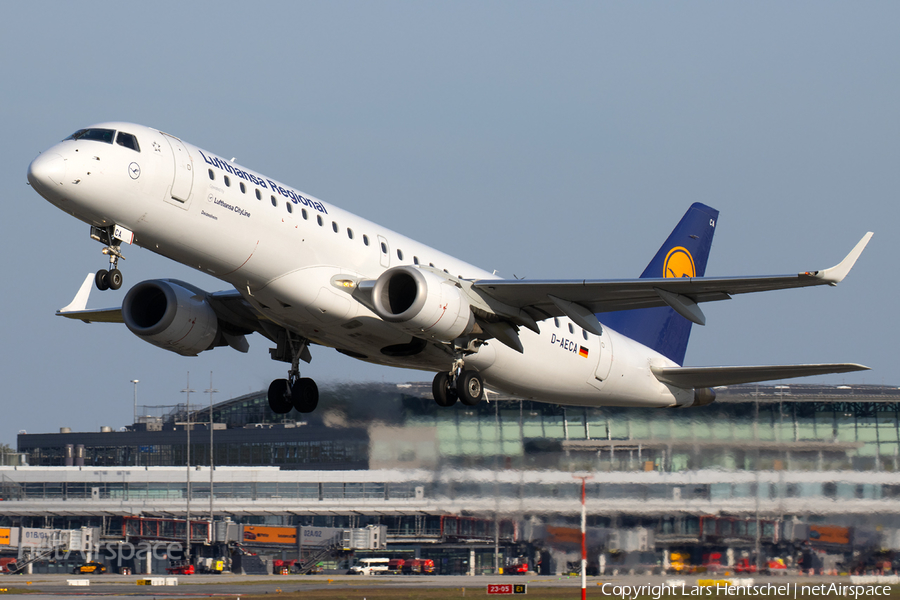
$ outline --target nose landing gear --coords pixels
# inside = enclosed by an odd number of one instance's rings
[[[98,270],[95,276],[95,285],[99,290],[104,291],[108,289],[117,290],[122,287],[123,279],[121,271],[117,268],[119,259],[125,260],[120,248],[121,241],[113,235],[114,225],[106,228],[91,227],[91,238],[107,245],[102,251],[102,253],[109,256],[110,270],[102,269]]]

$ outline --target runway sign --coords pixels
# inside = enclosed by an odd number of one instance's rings
[[[488,584],[487,589],[487,594],[527,594],[527,584]]]

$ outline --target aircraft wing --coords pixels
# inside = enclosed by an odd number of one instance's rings
[[[536,320],[565,315],[582,325],[582,321],[590,321],[590,314],[614,311],[666,306],[670,306],[691,321],[702,325],[706,321],[697,303],[728,299],[737,294],[822,285],[835,285],[844,279],[873,235],[869,231],[838,265],[828,269],[804,272],[794,275],[713,278],[656,278],[617,280],[477,280],[471,283],[474,289],[504,304],[526,311]]]
[[[653,374],[662,382],[684,389],[713,387],[810,376],[868,370],[867,366],[851,363],[828,364],[781,365],[771,366],[727,366],[705,367],[651,367]]]

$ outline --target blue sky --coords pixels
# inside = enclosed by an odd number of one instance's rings
[[[873,367],[869,373],[819,378],[815,382],[896,384],[897,284],[891,275],[898,253],[898,184],[900,180],[900,43],[896,34],[900,6],[895,3],[355,2],[11,3],[0,23],[0,104],[5,136],[0,152],[5,229],[0,242],[6,274],[0,319],[3,343],[0,442],[14,444],[17,431],[52,432],[61,426],[90,431],[132,422],[132,379],[139,379],[139,404],[172,404],[182,400],[188,370],[194,390],[207,390],[211,370],[219,400],[265,387],[286,368],[268,358],[266,339],[252,337],[249,356],[221,348],[188,360],[141,342],[123,327],[69,322],[52,313],[69,302],[86,274],[105,266],[100,245],[88,238],[88,227],[52,207],[26,185],[26,166],[41,151],[85,125],[120,118],[160,129],[455,255],[501,275],[543,278],[637,277],[689,204],[698,200],[721,210],[708,276],[789,273],[832,266],[870,229],[877,235],[842,286],[746,296],[705,306],[708,326],[694,329],[686,365],[853,361]],[[217,281],[141,249],[127,250],[123,291],[92,294],[91,306],[117,306],[129,285],[155,277],[178,277],[210,290],[224,288]],[[429,380],[431,375],[370,366],[319,348],[303,372],[323,384],[341,380]]]

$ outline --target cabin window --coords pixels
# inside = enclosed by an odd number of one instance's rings
[[[292,213],[293,206],[292,203],[288,202],[285,203],[285,204],[287,212],[290,213]]]
[[[214,181],[215,179],[215,175],[212,169],[208,169],[208,173],[209,179]]]
[[[572,324],[568,324],[568,329],[570,333],[570,334],[574,334],[574,328]]]
[[[335,233],[337,233],[339,229],[339,228],[336,222],[333,221],[332,224],[332,228]]]
[[[588,334],[586,330],[582,330],[583,339],[588,340]]]
[[[86,140],[97,141],[112,144],[115,130],[107,129],[81,129],[70,136],[65,140]]]
[[[140,152],[139,146],[137,140],[135,136],[131,134],[123,132],[119,132],[116,138],[116,143],[121,146],[127,148],[131,149],[137,152]]]
[[[433,268],[436,266],[432,263],[429,263],[429,265],[432,269]]]
[[[301,213],[304,220],[307,220],[308,218],[308,214],[306,210],[307,209],[301,209]]]
[[[397,248],[397,253],[398,259],[402,261],[403,259],[403,254],[402,250],[398,249]]]
[[[347,229],[348,238],[352,240],[353,238],[353,233],[352,229],[348,228]]]
[[[382,253],[387,254],[388,252],[388,250],[386,244],[383,242],[380,244]]]
[[[270,198],[271,203],[273,207],[277,207],[277,200],[274,195],[271,195]]]
[[[365,246],[368,246],[369,244],[369,240],[368,236],[364,234],[363,237],[363,242]]]
[[[261,193],[259,189],[255,189],[255,194],[257,199],[260,200],[261,200]]]
[[[558,318],[556,317],[554,317],[554,323],[557,329],[558,328],[560,327],[560,322]]]
[[[240,182],[239,186],[242,193],[246,193],[246,187],[244,183],[242,182]]]
[[[317,222],[319,226],[323,226],[323,220],[321,216],[322,215],[317,215]]]
[[[227,187],[230,187],[230,180],[229,176],[225,175],[224,178],[224,182]]]
[[[417,256],[414,256],[413,259],[413,261],[415,265],[419,265],[419,260]]]

